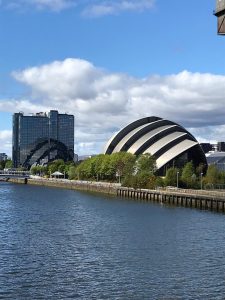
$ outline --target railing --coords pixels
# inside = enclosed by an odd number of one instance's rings
[[[23,171],[7,170],[0,170],[0,177],[29,177],[31,173],[29,172],[31,171]]]
[[[225,190],[208,190],[202,189],[198,190],[190,189],[182,189],[174,187],[175,188],[169,188],[165,187],[167,188],[158,188],[158,190],[163,190],[163,191],[179,193],[186,194],[199,195],[214,196],[225,197]]]

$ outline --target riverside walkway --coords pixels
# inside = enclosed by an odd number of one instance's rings
[[[96,182],[62,179],[48,179],[35,176],[31,176],[30,178],[18,177],[10,178],[8,181],[15,183],[19,183],[53,187],[84,191],[110,194],[116,196],[147,201],[157,202],[162,204],[202,209],[220,212],[225,212],[225,190],[194,190],[188,189],[166,188],[159,188],[155,190],[137,189],[122,187],[119,183]]]

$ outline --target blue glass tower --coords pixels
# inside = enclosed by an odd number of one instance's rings
[[[74,155],[74,116],[67,114],[59,114],[58,111],[51,110],[48,115],[45,113],[40,113],[33,115],[25,116],[22,112],[13,114],[13,144],[12,155],[14,168],[15,167],[23,166],[28,168],[35,163],[39,164],[61,158],[65,161],[72,160]]]

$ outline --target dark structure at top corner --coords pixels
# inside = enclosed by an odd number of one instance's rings
[[[225,35],[225,0],[217,0],[216,3],[216,8],[214,12],[214,14],[217,18],[217,33],[220,35]]]

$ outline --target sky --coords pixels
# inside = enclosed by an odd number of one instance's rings
[[[217,35],[216,18],[213,14],[215,0],[172,0],[168,1],[162,0],[0,0],[0,151],[11,155],[12,140],[12,113],[22,111],[26,114],[56,109],[61,113],[75,114],[75,152],[80,155],[101,153],[108,139],[124,126],[137,119],[148,116],[158,116],[178,123],[187,129],[201,142],[225,141],[225,65],[224,61],[225,45],[225,37]]]

